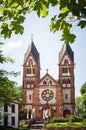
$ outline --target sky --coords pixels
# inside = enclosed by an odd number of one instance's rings
[[[19,70],[21,73],[22,74],[16,77],[17,78],[11,77],[12,80],[16,81],[18,85],[22,85],[23,73],[23,67],[24,55],[28,48],[31,42],[31,36],[33,33],[33,41],[37,49],[40,54],[41,72],[41,77],[46,74],[46,70],[48,67],[49,71],[49,74],[53,76],[53,78],[57,79],[58,80],[59,73],[58,68],[59,50],[60,52],[62,45],[65,43],[62,41],[60,41],[61,37],[61,32],[55,32],[57,33],[50,32],[49,26],[51,17],[56,13],[56,9],[51,9],[50,12],[49,16],[43,19],[44,18],[38,18],[36,14],[34,13],[27,15],[26,14],[26,19],[23,25],[24,25],[24,31],[23,35],[17,35],[13,34],[10,39],[6,39],[0,38],[0,42],[1,41],[5,43],[2,48],[3,50],[3,54],[9,56],[15,60],[15,63],[13,64],[4,64],[0,65],[0,68],[4,68],[5,70],[18,72]],[[74,43],[70,45],[72,46],[71,47],[74,52],[74,62],[76,63],[76,67],[74,71],[75,77],[75,96],[80,96],[80,88],[86,81],[86,56],[85,52],[86,48],[86,29],[80,29],[75,26],[72,33],[75,33],[77,37]],[[75,24],[76,26],[76,23]]]

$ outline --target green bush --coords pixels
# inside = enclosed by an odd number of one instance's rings
[[[60,118],[54,117],[53,117],[50,122],[54,123],[61,122],[67,122],[67,119],[63,117],[58,117]]]
[[[27,127],[27,123],[23,120],[19,123],[19,127],[26,128]]]
[[[72,115],[69,119],[69,122],[82,122],[83,121],[83,117],[79,116]]]
[[[64,122],[62,123],[52,123],[46,124],[46,128],[86,128],[86,123],[80,122]]]

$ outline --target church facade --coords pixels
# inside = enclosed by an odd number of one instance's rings
[[[41,78],[40,75],[40,55],[33,41],[32,41],[27,50],[27,51],[24,56],[23,73],[23,109],[25,109],[29,112],[31,112],[31,114],[34,118],[39,119],[43,119],[45,115],[44,116],[44,111],[48,109],[48,113],[49,117],[55,117],[53,116],[59,117],[63,117],[61,116],[68,118],[69,116],[74,114],[75,106],[75,95],[74,76],[74,53],[71,48],[70,45],[63,44],[61,51],[59,53],[59,64],[58,62],[59,68],[59,78],[58,80],[53,78],[48,72]],[[54,60],[52,59],[51,59],[52,61]],[[29,118],[31,118],[30,115]]]

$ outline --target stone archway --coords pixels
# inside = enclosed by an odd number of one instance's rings
[[[69,118],[71,114],[70,110],[67,109],[63,111],[63,117],[67,118],[68,119]]]

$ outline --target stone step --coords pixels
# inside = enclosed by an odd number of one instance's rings
[[[36,124],[44,124],[44,121],[36,121]]]
[[[35,129],[40,129],[45,126],[43,125],[45,124],[41,124],[37,123],[38,124],[34,124],[30,126],[30,130],[34,129],[37,130]]]

